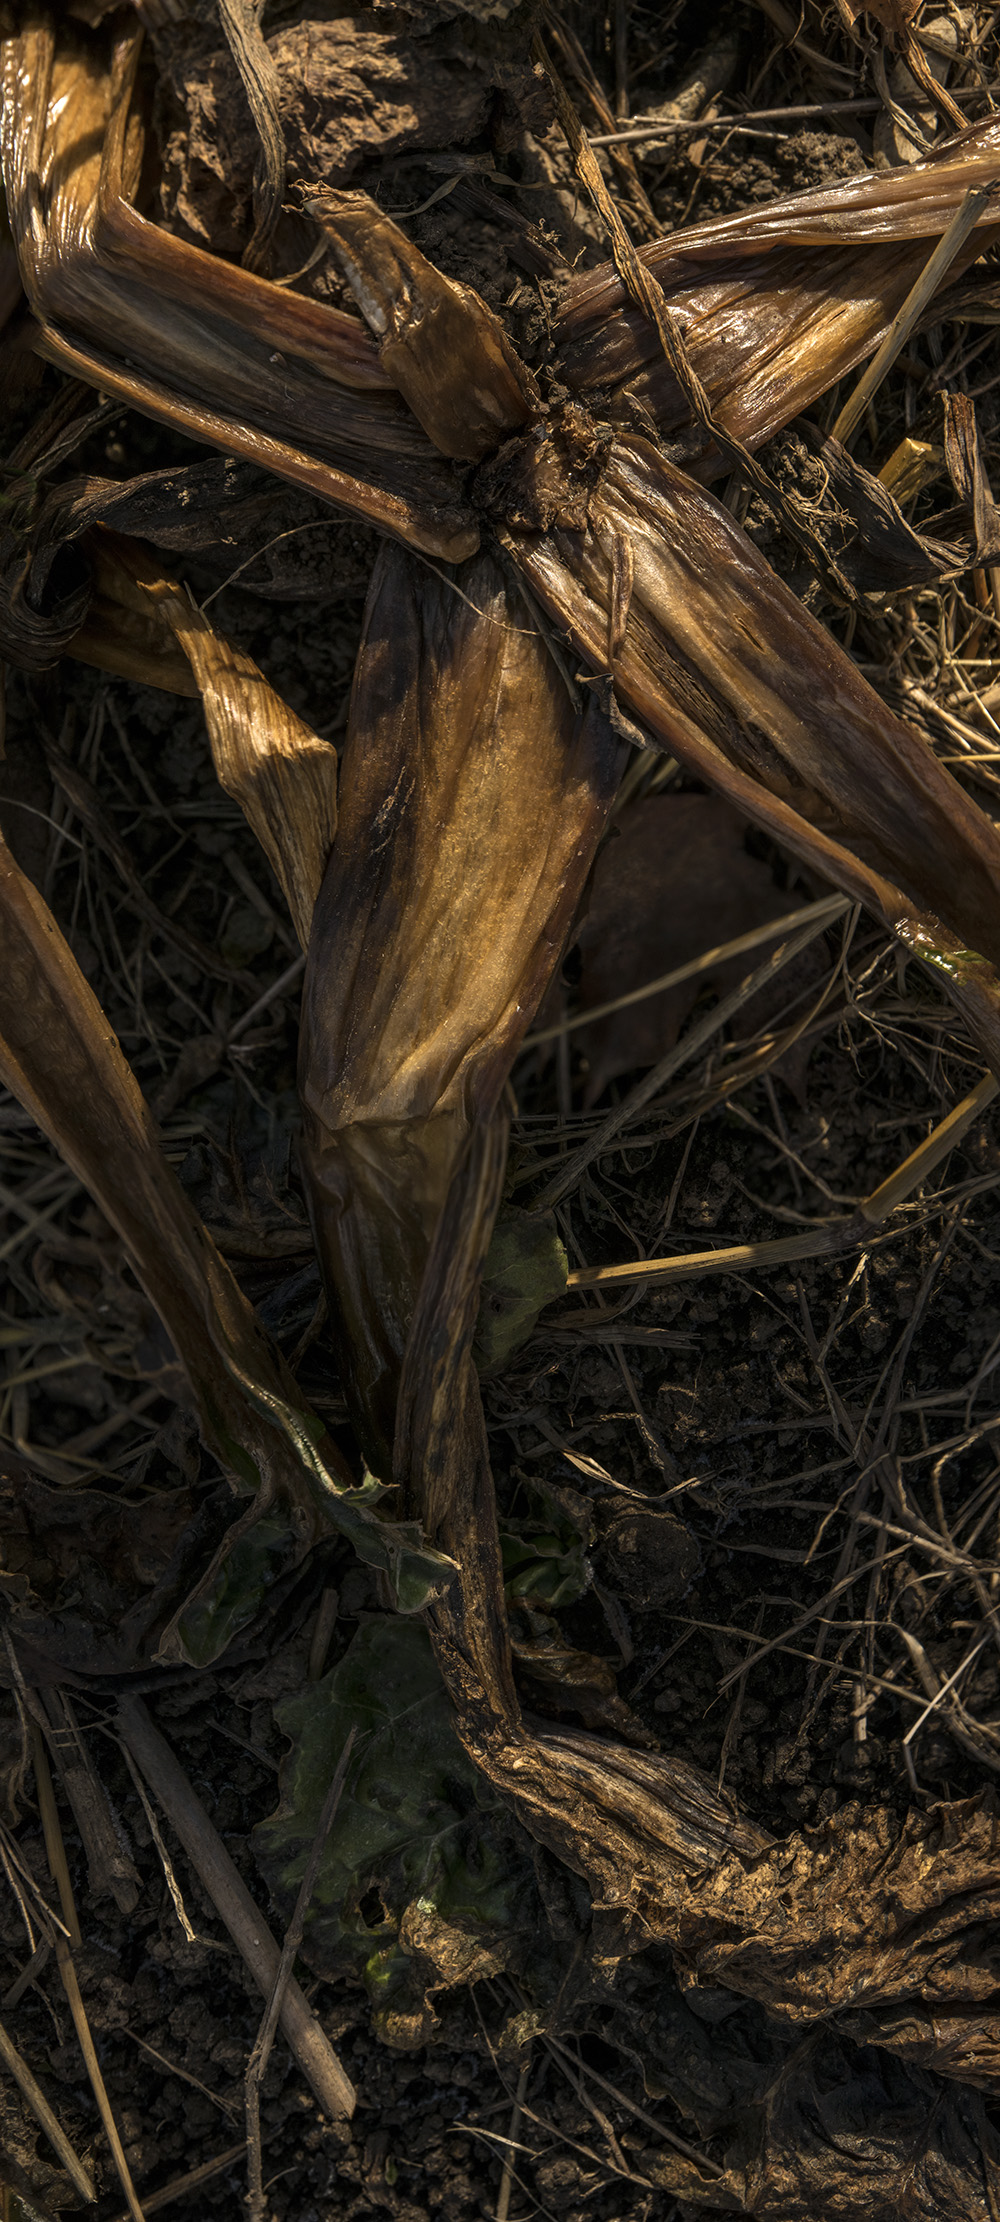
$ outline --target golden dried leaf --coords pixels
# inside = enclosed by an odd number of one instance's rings
[[[106,570],[118,580],[121,592],[169,636],[185,660],[191,691],[201,694],[219,784],[239,804],[282,885],[299,941],[307,947],[313,912],[335,833],[337,818],[337,753],[290,710],[245,652],[215,633],[203,614],[175,582],[165,579],[139,546],[103,532],[97,536]]]
[[[387,548],[372,578],[342,766],[338,832],[313,924],[304,1001],[300,1081],[317,1238],[341,1323],[342,1356],[375,1470],[386,1471],[399,1362],[430,1239],[472,1121],[493,1106],[564,941],[619,775],[623,750],[594,702],[579,713],[523,602],[490,558],[478,557],[454,584]]]
[[[640,256],[683,321],[686,348],[724,427],[753,448],[772,435],[876,349],[968,189],[993,181],[1000,156],[1000,125],[992,118],[966,129],[941,152],[902,171],[861,175],[692,227],[640,249]],[[562,375],[575,393],[611,395],[603,404],[614,421],[633,423],[636,407],[650,410],[661,435],[681,434],[697,468],[709,443],[691,427],[690,411],[658,347],[655,330],[627,300],[618,274],[607,264],[574,280],[567,292],[557,330]],[[986,216],[947,276],[950,284],[997,238],[997,225]]]

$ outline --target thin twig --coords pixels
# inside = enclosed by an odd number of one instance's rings
[[[860,115],[881,113],[884,104],[879,98],[858,98],[753,110],[718,116],[652,120],[642,123],[629,123],[613,133],[589,135],[593,147],[666,139],[680,133],[691,134],[719,133],[756,123],[817,120],[832,115]],[[955,97],[960,101],[992,98],[1000,88],[993,85],[959,88]]]
[[[119,1728],[125,1742],[169,1819],[212,1902],[259,1988],[269,1998],[280,1966],[282,1952],[175,1755],[139,1699],[129,1697],[119,1708]],[[335,2124],[343,2125],[355,2111],[355,2090],[294,1978],[286,1984],[280,2011],[281,2025],[292,2052],[327,2116]]]
[[[326,1797],[283,1944],[268,2003],[245,2072],[245,2106],[248,2164],[248,2211],[251,2222],[265,2222],[266,2208],[263,2185],[260,2122],[260,2087],[267,2068],[280,2015],[315,1888],[320,1864],[340,1801],[357,1730],[351,1726]]]

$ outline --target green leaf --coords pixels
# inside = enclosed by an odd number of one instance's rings
[[[254,1854],[282,1909],[291,1909],[312,1844],[327,1788],[352,1726],[357,1735],[341,1800],[324,1854],[304,1938],[303,1956],[315,1971],[331,1978],[351,1974],[365,1982],[384,2034],[397,2042],[424,2042],[433,2017],[429,1993],[502,1966],[505,1941],[524,1905],[527,1876],[519,1834],[458,1741],[449,1702],[424,1628],[412,1622],[386,1619],[362,1626],[340,1663],[320,1683],[276,1708],[276,1720],[293,1745],[281,1775],[282,1802],[277,1812],[253,1831]]]
[[[338,1487],[316,1447],[324,1432],[315,1414],[299,1410],[245,1371],[228,1351],[223,1353],[227,1370],[259,1412],[266,1416],[280,1431],[296,1455],[304,1482],[331,1525],[350,1542],[361,1559],[389,1576],[397,1608],[405,1614],[420,1611],[446,1590],[455,1573],[454,1561],[424,1541],[418,1524],[381,1519],[373,1509],[384,1492],[383,1485],[367,1472],[360,1487],[349,1491]]]
[[[239,1630],[257,1617],[271,1583],[301,1558],[301,1545],[286,1515],[276,1510],[231,1530],[232,1540],[216,1563],[211,1583],[198,1585],[178,1616],[178,1632],[189,1661],[198,1668],[213,1663]]]
[[[519,1517],[509,1515],[502,1520],[500,1536],[506,1598],[511,1605],[530,1604],[552,1608],[576,1602],[590,1585],[592,1572],[587,1552],[595,1537],[587,1500],[574,1490],[520,1476],[520,1494],[526,1497],[529,1509]]]
[[[485,1264],[474,1352],[479,1371],[483,1376],[499,1370],[530,1335],[543,1308],[565,1292],[569,1262],[551,1214],[534,1214],[511,1207],[499,1214]]]

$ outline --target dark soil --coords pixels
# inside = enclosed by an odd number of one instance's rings
[[[961,1661],[981,1609],[962,1575],[876,1524],[875,1460],[897,1459],[932,1529],[997,1549],[995,1367],[1000,1361],[1000,1130],[989,1112],[869,1251],[553,1308],[486,1394],[501,1514],[516,1521],[537,1483],[554,1484],[594,1527],[593,1586],[558,1616],[565,1637],[614,1665],[626,1734],[694,1762],[779,1836],[861,1800],[897,1806],[981,1793],[996,1774],[933,1713],[908,1745],[920,1688],[897,1628],[910,1628],[943,1681]],[[296,979],[279,991],[222,1059],[213,1044],[281,978],[297,954],[282,897],[239,811],[216,786],[199,705],[65,663],[37,682],[9,673],[0,817],[16,855],[46,895],[163,1125],[171,1160],[318,1410],[350,1450],[296,1164]],[[538,1884],[564,2000],[553,2026],[604,2083],[584,2078],[540,2037],[518,2046],[512,2020],[534,2002],[505,1975],[439,1996],[435,2041],[403,2054],[377,2039],[363,1989],[302,1978],[361,2095],[349,2145],[337,2140],[279,2039],[263,2090],[262,2121],[268,2212],[278,2222],[464,2222],[496,2215],[505,2137],[513,2138],[509,2214],[572,2222],[671,2222],[691,2213],[650,2177],[658,2142],[635,2105],[696,2140],[681,2082],[662,2067],[674,1990],[666,1952],[647,1953],[605,1991],[586,1954],[590,1915],[580,1886],[539,1853]],[[712,1104],[717,1055],[629,1126],[559,1209],[571,1266],[763,1240],[852,1210],[975,1082],[982,1067],[925,980],[862,918],[847,949],[839,925],[822,946],[845,989],[796,1086],[764,1077]],[[243,2073],[263,2007],[177,1844],[167,1846],[195,1941],[185,1938],[146,1814],[112,1731],[114,1688],[104,1684],[73,1699],[140,1880],[134,1911],[95,1891],[70,1810],[60,1810],[85,1940],[78,1971],[107,2086],[144,2208],[189,2171],[220,2165],[176,2198],[176,2210],[232,2222],[244,2212]],[[8,1383],[0,1426],[25,1459],[76,1450],[93,1485],[140,1503],[153,1491],[213,1480],[195,1434],[163,1396],[142,1396],[151,1357],[135,1344],[134,1291],[114,1238],[17,1105],[0,1103]],[[375,1580],[333,1544],[279,1597],[266,1624],[211,1672],[149,1681],[157,1715],[251,1889],[267,1901],[248,1837],[277,1802],[277,1700],[303,1687],[324,1591],[340,1594],[327,1667],[380,1604]],[[373,537],[293,493],[260,544],[185,560],[182,574],[285,698],[327,739],[343,734]],[[448,173],[445,120],[413,149],[367,147],[350,176],[402,216],[424,252],[506,312],[514,338],[543,363],[558,270],[605,252],[564,182],[513,197],[486,179],[501,157],[496,100],[455,133],[485,175],[427,206]],[[849,173],[872,162],[871,117],[839,130],[796,125],[756,142],[720,135],[642,164],[642,181],[664,228]],[[52,1960],[4,2017],[99,2187],[98,2222],[123,2207]],[[54,741],[84,770],[158,907],[244,969],[236,985],[209,977],[142,919],[99,844],[64,801],[45,752]],[[586,1066],[527,1053],[516,1071],[515,1196],[600,1114],[581,1112]],[[248,225],[247,150],[234,128],[230,170],[209,189],[185,160],[181,64],[165,114],[168,214],[237,255]],[[684,80],[706,34],[704,10],[629,10],[633,110],[657,106]],[[817,98],[814,82],[754,7],[738,6],[739,66],[729,87],[762,108]],[[49,1898],[51,1886],[13,1703],[2,1693],[7,1842]],[[1,2082],[0,2149],[52,2210],[74,2211],[74,2195],[10,2082]],[[123,413],[76,464],[120,478],[202,452]],[[0,1985],[13,1986],[32,1949],[13,1889],[0,1891]],[[614,1514],[623,1490],[684,1523],[626,1547]],[[966,1717],[996,1723],[998,1675],[988,1646],[960,1684]],[[599,78],[614,85],[603,11],[576,11]],[[880,398],[882,445],[903,432],[903,374]],[[837,36],[838,90],[868,92],[856,51]],[[927,381],[955,337],[949,329],[912,343]],[[456,17],[440,34],[442,87],[466,33]],[[58,385],[48,370],[20,403],[23,424]],[[765,2050],[764,2017],[743,2008],[747,2056]],[[711,2048],[689,2014],[692,2086]],[[526,1678],[526,1703],[551,1716],[551,1695]],[[755,844],[782,885],[795,887],[786,861]],[[977,386],[993,376],[993,340],[974,368]],[[861,660],[881,658],[875,619]],[[75,1603],[50,1574],[56,1610]],[[289,218],[287,269],[302,240]]]

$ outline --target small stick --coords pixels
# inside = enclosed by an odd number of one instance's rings
[[[513,2174],[511,2154],[518,2141],[523,2117],[523,2105],[526,2097],[531,2067],[530,2050],[520,2072],[509,2125],[507,2147],[503,2161],[496,2209],[495,2222],[509,2222],[509,2212]]]
[[[88,2204],[94,2203],[97,2196],[91,2180],[62,2129],[32,2073],[4,2027],[0,2023],[0,2060],[17,2083],[27,2103],[48,2139],[81,2198]]]
[[[714,117],[676,118],[664,117],[657,121],[628,125],[613,133],[590,134],[590,145],[598,147],[621,143],[639,143],[668,137],[678,133],[722,132],[755,123],[811,120],[839,114],[873,114],[882,111],[883,101],[873,98],[858,98],[753,110]],[[956,98],[992,97],[996,87],[959,88]]]
[[[58,1890],[67,1934],[56,1932],[55,1949],[58,1968],[83,2059],[132,2222],[145,2222],[105,2086],[75,1968],[72,1946],[82,1944],[82,1940],[44,1740],[38,1722],[31,1720],[33,1756],[38,1799],[49,1866]]]
[[[949,268],[984,213],[997,199],[997,188],[993,185],[968,192],[896,315],[880,347],[840,411],[832,429],[832,437],[843,444],[857,426],[874,394],[904,346],[914,326],[943,280]]]
[[[567,1288],[603,1286],[649,1280],[656,1282],[714,1272],[737,1272],[835,1253],[863,1242],[960,1141],[978,1116],[997,1096],[1000,1082],[989,1072],[886,1180],[861,1202],[854,1214],[804,1234],[726,1248],[611,1266],[578,1268],[567,1274]]]
[[[270,1998],[280,1965],[282,1952],[175,1755],[139,1699],[124,1699],[119,1710],[119,1731],[173,1827],[203,1885],[260,1990]],[[278,2017],[289,2046],[323,2110],[334,2124],[344,2126],[354,2111],[357,2094],[296,1981],[288,1981]]]
[[[70,1946],[62,1935],[57,1935],[55,1950],[61,1978],[87,2072],[132,2222],[145,2222],[144,2212],[136,2194],[127,2160],[111,2107],[96,2052]]]
[[[246,2070],[245,2081],[248,2163],[248,2209],[251,2222],[265,2222],[259,2106],[260,2087],[268,2064],[280,2014],[316,1884],[320,1862],[339,1804],[357,1730],[351,1727],[328,1791],[283,1944],[270,1996]]]

